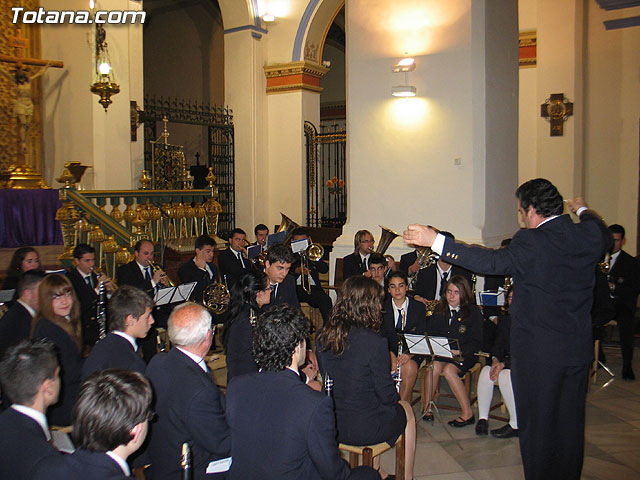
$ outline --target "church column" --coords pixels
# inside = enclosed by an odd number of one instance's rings
[[[268,147],[269,169],[269,203],[272,211],[264,212],[271,223],[280,221],[280,211],[302,225],[306,224],[307,211],[306,190],[307,177],[306,166],[306,143],[304,135],[304,121],[310,121],[315,125],[319,125],[320,114],[319,109],[320,80],[329,69],[310,61],[299,61],[283,64],[272,64],[264,67],[267,83],[268,120],[267,124],[269,143]]]
[[[550,136],[550,124],[541,117],[537,123],[537,175],[550,179],[559,189],[565,198],[583,194],[584,184],[584,97],[583,88],[584,66],[583,62],[584,50],[584,2],[558,2],[551,0],[538,0],[537,5],[537,103],[542,104],[551,94],[562,93],[569,101],[574,103],[573,115],[564,124],[563,136]]]

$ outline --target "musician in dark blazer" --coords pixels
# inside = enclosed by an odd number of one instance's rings
[[[132,370],[144,374],[147,365],[138,352],[137,340],[146,337],[153,322],[151,299],[143,291],[133,287],[125,285],[116,290],[108,304],[109,320],[109,334],[97,343],[85,361],[82,370],[82,377],[83,381],[94,372],[114,368]]]
[[[383,296],[383,289],[376,281],[363,276],[354,276],[346,280],[328,322],[319,333],[317,339],[317,355],[323,377],[328,374],[334,382],[333,391],[339,442],[354,445],[368,445],[385,442],[392,446],[403,431],[406,443],[405,478],[412,478],[415,448],[415,421],[412,408],[407,402],[400,400],[390,373],[391,369],[388,342],[379,332],[382,322],[381,307]]]
[[[73,253],[74,260],[72,268],[67,271],[67,275],[75,291],[80,304],[83,341],[84,345],[93,346],[99,339],[99,326],[96,319],[96,313],[100,281],[103,282],[106,295],[111,295],[115,289],[114,285],[109,278],[105,275],[98,276],[94,271],[95,265],[95,249],[88,244],[80,243],[74,248]]]
[[[31,333],[32,324],[35,317],[38,306],[38,288],[44,274],[38,270],[34,270],[23,273],[18,283],[17,288],[17,301],[0,319],[0,357],[7,348],[29,338]]]
[[[246,245],[247,245],[246,234],[243,229],[237,228],[231,231],[229,239],[229,247],[218,254],[218,264],[222,281],[226,283],[228,289],[241,278],[244,274],[253,269],[251,261],[247,258]]]
[[[127,459],[142,446],[148,431],[148,422],[151,412],[152,389],[147,379],[141,373],[125,370],[110,369],[91,375],[82,385],[74,411],[72,435],[76,449],[72,454],[59,457],[51,457],[41,461],[34,475],[34,480],[73,480],[96,479],[122,480],[131,478]]]
[[[584,450],[585,397],[587,388],[588,366],[593,357],[590,311],[593,297],[594,273],[597,263],[612,243],[611,234],[597,214],[588,210],[583,199],[568,200],[568,205],[581,219],[576,225],[568,215],[563,215],[563,199],[555,187],[546,179],[535,179],[522,184],[516,191],[520,214],[526,227],[516,233],[508,247],[495,250],[455,243],[438,235],[431,227],[410,225],[403,238],[408,243],[429,246],[449,261],[481,273],[512,275],[514,282],[514,299],[510,309],[512,319],[511,342],[512,367],[521,449],[526,479],[579,479],[582,467]]]
[[[296,258],[288,273],[294,278],[296,285],[296,292],[299,302],[306,302],[311,306],[319,309],[323,318],[323,324],[328,319],[332,305],[331,299],[321,286],[320,282],[319,273],[326,274],[329,270],[327,263],[322,259],[315,261],[307,261],[305,267],[308,267],[308,275],[305,271],[305,286],[309,288],[309,294],[302,285],[302,278],[303,268],[300,256],[296,254]],[[292,242],[308,239],[311,243],[307,229],[303,227],[298,227],[292,231]]]
[[[0,414],[0,478],[16,480],[32,480],[34,467],[44,458],[61,455],[49,441],[50,437],[47,420],[45,415],[46,409],[57,401],[60,388],[59,366],[54,344],[46,340],[34,341],[25,340],[9,348],[0,365],[0,386],[12,401],[12,406]]]
[[[368,260],[370,255],[373,251],[374,241],[373,235],[367,230],[359,230],[354,237],[354,252],[344,257],[343,262],[343,281],[354,275],[361,275],[369,269]]]
[[[616,310],[615,319],[618,325],[623,362],[622,378],[629,380],[635,380],[635,375],[632,368],[634,341],[634,328],[638,294],[640,293],[640,267],[636,259],[622,249],[625,239],[625,228],[618,224],[614,224],[609,227],[613,237],[613,248],[610,260],[609,281]]]
[[[419,267],[417,263],[417,252],[415,249],[410,252],[403,254],[400,258],[399,267],[398,265],[398,270],[403,272],[408,276],[413,272],[409,269],[417,271]]]
[[[406,342],[403,345],[403,353],[398,357],[400,338],[397,332],[425,335],[426,329],[426,309],[424,305],[407,295],[408,287],[408,280],[406,274],[400,271],[396,271],[389,274],[388,279],[388,291],[389,295],[386,299],[383,306],[383,320],[381,332],[387,339],[390,355],[392,371],[396,371],[399,364],[401,368],[401,374],[400,399],[411,402],[413,389],[415,384],[419,367],[424,359],[419,355],[413,355],[408,352]]]
[[[195,254],[194,258],[181,265],[178,271],[179,282],[182,284],[193,282],[197,282],[192,295],[193,300],[198,303],[202,303],[203,293],[204,289],[212,283],[218,282],[218,272],[213,260],[214,255],[215,241],[209,235],[200,235],[195,242]]]
[[[288,275],[292,264],[295,262],[295,257],[289,245],[283,244],[277,244],[269,247],[268,253],[265,262],[265,273],[268,277],[271,289],[271,298],[269,307],[286,303],[297,308],[301,307],[300,306],[296,292],[295,282],[292,276]]]
[[[335,422],[331,398],[313,390],[300,381],[298,370],[305,358],[305,340],[309,335],[309,320],[298,310],[286,304],[271,309],[259,317],[256,324],[253,344],[257,360],[261,368],[260,372],[234,378],[229,384],[227,396],[227,416],[231,430],[233,462],[229,477],[233,479],[275,479],[308,480],[375,479],[379,477],[376,471],[367,467],[361,467],[351,472],[349,466],[340,456],[336,439]]]
[[[230,462],[231,439],[225,416],[224,399],[207,368],[204,358],[210,348],[213,337],[210,314],[202,306],[188,302],[175,307],[169,319],[169,338],[175,346],[168,352],[161,352],[152,359],[146,372],[155,390],[157,420],[152,426],[149,447],[152,478],[156,480],[179,478],[181,473],[180,458],[183,443],[188,442],[191,448],[193,471],[193,480],[224,478]],[[218,474],[206,474],[208,464],[222,460]]]

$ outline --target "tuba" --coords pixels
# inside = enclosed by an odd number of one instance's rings
[[[378,253],[384,255],[389,246],[396,238],[400,236],[399,234],[392,230],[386,227],[379,225],[382,230],[379,243],[374,253]]]
[[[433,252],[430,247],[417,247],[416,249],[417,261],[419,266],[419,270],[410,274],[408,277],[409,283],[409,287],[412,291],[415,289],[417,278],[419,271],[432,265],[436,263],[439,257],[439,255]]]
[[[275,233],[285,232],[285,238],[283,243],[286,243],[290,240],[291,234],[295,228],[301,226],[280,211],[281,217],[281,222],[277,229]],[[268,248],[264,248],[260,254],[257,259],[257,263],[259,267],[263,269],[265,267],[265,263],[268,253]]]

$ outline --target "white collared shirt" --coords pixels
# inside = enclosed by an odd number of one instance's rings
[[[36,314],[36,312],[32,307],[22,300],[18,298],[17,302],[21,304],[30,314],[33,317],[31,318],[35,318]]]
[[[405,297],[403,304],[399,307],[396,305],[394,300],[392,299],[391,304],[392,302],[394,317],[394,325],[398,325],[398,313],[400,310],[403,311],[404,315],[404,322],[406,326],[406,322],[408,314],[408,310],[409,298]]]
[[[365,255],[361,255],[363,254],[359,252],[360,258],[361,256],[361,260],[364,266],[365,262],[368,269],[369,266],[368,263],[370,256],[370,254]]]
[[[41,412],[30,407],[24,405],[16,404],[12,404],[11,408],[26,416],[31,418],[39,424],[43,430],[43,431],[48,442],[51,440],[51,436],[48,427],[46,416]]]
[[[610,255],[609,266],[609,272],[612,269],[616,261],[620,254],[621,250],[619,250],[619,251]]]
[[[131,473],[130,469],[126,461],[112,451],[108,451],[104,453],[114,460],[120,467],[126,476],[128,477],[132,474]]]
[[[544,219],[541,223],[540,223],[534,228],[538,228],[542,225],[560,216],[558,215],[554,215],[549,217],[548,217]],[[586,207],[582,207],[580,208],[584,208]]]
[[[460,308],[459,306],[455,308],[449,307],[450,310],[449,325],[451,325],[452,318],[459,312]]]
[[[438,301],[441,297],[440,295],[442,280],[442,276],[445,272],[440,265],[439,262],[436,262],[437,270],[436,287],[434,299]],[[450,265],[449,268],[446,272],[447,274],[447,281],[451,279],[451,272],[452,268]]]
[[[115,331],[111,332],[122,337],[129,341],[129,342],[137,353],[138,347],[136,339],[130,335],[122,331],[113,330]]]
[[[208,368],[204,359],[205,358],[199,357],[199,356],[180,347],[175,347],[191,359],[204,371],[208,373]]]

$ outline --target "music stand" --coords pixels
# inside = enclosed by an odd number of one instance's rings
[[[459,343],[458,339],[451,339],[440,336],[419,335],[411,334],[405,334],[400,336],[406,343],[409,353],[414,354],[422,355],[427,357],[427,368],[430,381],[429,388],[433,391],[434,379],[434,362],[438,359],[453,361],[454,364],[459,365],[462,361],[462,357],[458,355],[454,355],[452,350],[459,350]],[[430,411],[436,416],[446,432],[448,433],[452,440],[456,442],[461,449],[463,449],[459,442],[455,439],[446,427],[438,409],[432,394],[429,394],[430,400],[421,414],[416,420],[416,424],[425,417]]]
[[[159,306],[174,303],[186,301],[188,300],[196,286],[197,282],[192,282],[173,287],[168,287],[157,290],[153,300],[155,306]]]

